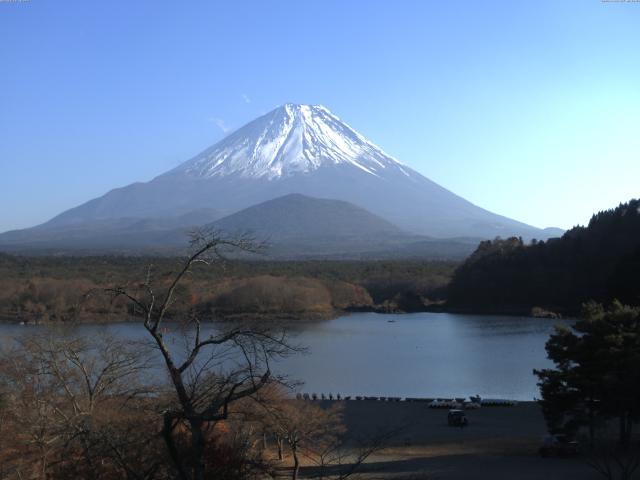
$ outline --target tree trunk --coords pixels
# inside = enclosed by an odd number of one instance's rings
[[[297,480],[299,472],[300,467],[299,460],[296,447],[292,447],[292,453],[294,460],[294,467],[292,475],[292,480]]]
[[[201,420],[190,420],[191,438],[191,451],[193,458],[193,480],[204,480],[205,476],[204,456],[205,440],[202,427],[203,423]]]
[[[592,408],[589,408],[589,443],[590,449],[594,449],[595,429],[595,417],[594,412]]]
[[[619,440],[620,446],[623,450],[627,450],[630,446],[631,432],[631,420],[629,415],[626,411],[625,413],[621,414],[619,418]]]
[[[179,478],[182,480],[189,480],[178,451],[174,442],[172,433],[173,429],[173,418],[170,416],[165,414],[163,420],[164,426],[163,424],[162,434],[170,456],[178,472]]]
[[[279,461],[282,461],[284,457],[283,454],[283,441],[282,437],[278,436],[277,436],[276,440],[278,452],[278,457]]]
[[[46,460],[47,453],[43,452],[41,456],[40,478],[44,480],[46,479],[47,475],[46,470],[47,472],[47,458]]]
[[[619,415],[619,445],[624,448],[625,432],[626,423],[623,415]]]

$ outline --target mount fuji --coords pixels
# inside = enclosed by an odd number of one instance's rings
[[[368,211],[415,239],[416,235],[438,239],[458,237],[485,238],[514,235],[542,239],[559,234],[557,229],[539,229],[483,209],[444,188],[387,154],[321,105],[285,104],[247,124],[193,158],[148,182],[133,184],[112,190],[104,195],[64,212],[45,223],[29,229],[14,231],[0,235],[0,245],[90,245],[93,237],[100,237],[103,244],[111,236],[124,241],[127,232],[135,236],[137,245],[145,245],[145,234],[157,244],[162,244],[160,232],[207,224],[255,205],[287,195],[298,194],[313,198],[339,200]]]

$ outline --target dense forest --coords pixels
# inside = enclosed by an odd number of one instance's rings
[[[387,311],[418,311],[433,302],[441,301],[456,264],[452,262],[384,261],[306,261],[266,262],[228,261],[222,264],[196,269],[184,282],[180,296],[183,301],[182,310],[176,305],[175,315],[195,307],[204,318],[231,317],[239,313],[264,317],[328,318],[345,311],[362,310]],[[41,322],[52,321],[109,321],[127,318],[130,314],[125,303],[95,293],[114,286],[131,285],[144,281],[149,267],[157,282],[161,282],[178,269],[183,259],[115,256],[87,257],[26,257],[0,254],[0,318],[11,321]]]
[[[578,313],[583,303],[590,300],[610,304],[615,298],[628,305],[640,305],[640,200],[633,200],[614,209],[594,214],[587,227],[574,227],[560,238],[526,243],[519,237],[481,242],[476,250],[464,263],[427,261],[231,261],[194,271],[182,286],[183,309],[176,308],[176,315],[195,308],[207,318],[229,318],[240,313],[260,317],[327,318],[346,311],[363,310],[387,312],[406,312],[432,309],[456,311],[527,314],[533,311],[569,315]],[[84,295],[119,285],[131,285],[142,282],[150,269],[158,282],[174,273],[183,259],[163,257],[96,256],[92,257],[46,256],[29,257],[0,254],[0,318],[11,321],[41,322],[52,321],[110,321],[131,315],[125,304],[100,295]]]
[[[640,200],[632,200],[613,209],[597,213],[591,219],[587,227],[576,227],[568,231],[560,238],[526,244],[519,238],[500,239],[482,242],[477,249],[456,271],[448,290],[448,306],[453,309],[505,313],[525,313],[536,307],[564,314],[576,314],[584,302],[592,300],[608,304],[617,299],[626,304],[640,305]]]

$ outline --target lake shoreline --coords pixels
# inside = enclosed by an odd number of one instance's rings
[[[425,308],[424,312],[476,315],[516,316],[546,319],[555,319],[572,318],[578,316],[580,312],[569,309],[564,309],[555,307],[551,308],[535,306],[529,307],[508,307],[486,308],[467,307],[454,305],[443,304],[438,304],[430,305]]]
[[[464,397],[477,394],[484,398],[502,398],[520,401],[530,400],[539,395],[532,369],[546,368],[549,364],[544,347],[556,324],[561,321],[521,317],[465,315],[445,313],[386,314],[354,312],[331,320],[307,321],[281,319],[265,325],[275,331],[284,331],[292,344],[304,348],[306,353],[277,360],[273,365],[274,374],[284,375],[296,382],[304,382],[299,391],[348,396],[398,396],[418,398],[443,396]],[[141,320],[116,322],[27,324],[8,323],[0,324],[0,334],[10,339],[49,329],[82,336],[87,335],[106,334],[127,341],[149,340]],[[182,344],[183,324],[167,319],[163,333],[176,349]],[[202,335],[215,335],[238,324],[234,322],[202,322]]]
[[[291,322],[302,323],[311,323],[330,320],[343,316],[347,316],[355,312],[343,310],[336,310],[328,314],[317,314],[313,313],[301,314],[239,314],[205,318],[201,320],[202,323],[217,324],[247,322],[287,323]],[[102,325],[135,323],[142,322],[142,317],[134,316],[124,317],[120,315],[116,316],[112,314],[104,315],[91,314],[74,319],[39,319],[32,316],[0,316],[0,324],[6,324],[32,326],[81,325]],[[163,322],[172,323],[180,323],[183,321],[173,317],[167,317]]]
[[[272,314],[268,313],[247,313],[227,314],[216,317],[209,317],[202,319],[202,323],[211,323],[218,324],[247,322],[277,324],[298,324],[322,322],[361,313],[372,313],[387,316],[426,313],[460,314],[465,315],[534,318],[545,319],[571,319],[578,315],[574,312],[559,313],[543,310],[549,314],[534,315],[531,309],[520,308],[492,309],[479,309],[452,307],[442,303],[432,303],[423,309],[405,310],[390,308],[386,305],[375,305],[368,307],[363,306],[344,309],[335,309],[330,312],[304,312]],[[40,319],[33,316],[0,316],[0,324],[10,324],[50,326],[61,325],[100,325],[124,323],[135,323],[141,321],[141,317],[124,317],[120,315],[108,314],[103,315],[92,313],[75,319]],[[165,321],[171,323],[178,323],[182,321],[168,316]]]

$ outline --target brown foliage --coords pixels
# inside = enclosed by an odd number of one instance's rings
[[[249,313],[276,314],[325,313],[331,312],[333,308],[331,295],[328,289],[318,280],[297,277],[291,278],[268,276],[261,276],[234,282],[229,289],[219,295],[214,302],[216,310],[222,313],[234,313],[238,312]]]
[[[3,440],[12,439],[0,448],[4,478],[20,478],[41,479],[54,478],[77,479],[89,478],[110,480],[120,478],[146,480],[154,478],[167,469],[161,444],[157,438],[159,423],[147,399],[141,396],[146,390],[138,380],[144,365],[138,352],[108,337],[91,339],[39,336],[32,336],[5,352],[0,359],[0,376],[2,391]]]
[[[420,262],[227,262],[224,271],[209,269],[195,271],[181,283],[180,302],[174,305],[170,314],[175,319],[194,308],[207,315],[243,313],[239,310],[232,311],[236,305],[251,307],[254,312],[271,312],[278,308],[287,308],[276,313],[289,316],[298,315],[308,307],[311,316],[329,316],[340,310],[370,308],[374,304],[394,301],[398,294],[409,294],[430,299],[438,298],[449,279],[455,265],[450,263]],[[156,286],[163,287],[181,265],[173,258],[102,257],[15,257],[0,254],[0,318],[32,322],[101,321],[130,320],[136,312],[122,300],[94,294],[101,289],[125,285],[132,291],[137,287],[130,284],[131,278],[144,278],[150,262],[154,265]],[[258,289],[251,293],[250,286]]]

